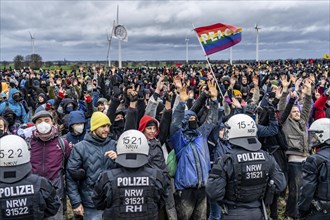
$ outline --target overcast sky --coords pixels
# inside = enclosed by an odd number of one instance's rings
[[[77,1],[37,0],[32,1],[0,0],[1,16],[0,60],[12,61],[17,54],[25,56],[32,53],[31,41],[29,31],[35,38],[35,52],[41,55],[44,61],[63,60],[106,60],[108,43],[107,34],[112,28],[113,21],[116,19],[117,5],[119,5],[119,23],[125,26],[128,32],[128,42],[122,42],[122,60],[186,60],[186,35],[189,40],[189,59],[204,59],[203,53],[191,24],[197,27],[209,25],[220,22],[242,28],[242,41],[233,48],[233,59],[256,59],[256,33],[254,27],[256,23],[261,27],[259,34],[259,59],[314,58],[321,58],[324,53],[330,53],[330,0],[270,1],[213,1],[207,0],[201,1],[106,1],[93,1],[81,0]],[[210,55],[210,60],[229,59],[230,49]],[[111,60],[118,60],[118,41],[114,38],[111,45]]]

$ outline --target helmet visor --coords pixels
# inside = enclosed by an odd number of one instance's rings
[[[324,132],[323,131],[313,130],[309,130],[308,133],[308,141],[309,149],[310,149],[317,146],[321,144],[321,143],[319,139],[319,135]]]
[[[224,124],[224,135],[223,139],[227,141],[229,140],[229,135],[228,137],[230,127],[226,121]]]

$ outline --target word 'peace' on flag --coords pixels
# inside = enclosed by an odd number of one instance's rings
[[[231,25],[224,24],[220,23],[217,23],[212,25],[200,27],[194,29],[198,35],[198,39],[204,49],[206,55],[209,55],[214,53],[228,48],[233,46],[241,41],[241,38],[242,28],[238,28]]]

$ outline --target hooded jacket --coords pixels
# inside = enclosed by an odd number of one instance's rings
[[[210,158],[207,141],[209,135],[218,119],[217,101],[210,101],[210,107],[207,118],[203,124],[196,129],[189,129],[188,121],[190,116],[196,116],[195,112],[188,110],[185,111],[185,103],[180,101],[173,113],[170,131],[170,139],[176,154],[178,163],[175,178],[175,186],[176,190],[182,190],[186,188],[197,188],[205,186],[210,168]]]
[[[3,112],[2,111],[2,116],[7,120],[8,124],[8,131],[7,129],[8,134],[17,134],[17,132],[19,129],[22,123],[21,122],[13,110],[9,108],[5,108]],[[11,116],[9,115],[13,115],[13,117]]]
[[[149,158],[148,165],[152,168],[156,167],[164,171],[165,169],[166,171],[166,166],[163,152],[160,141],[158,139],[154,138],[155,139],[148,140],[149,148]],[[158,135],[159,131],[158,121],[148,115],[144,115],[141,119],[139,125],[139,129],[137,129],[143,133],[146,128],[148,123],[152,121],[154,121],[157,125],[157,132],[156,136]]]
[[[13,95],[20,92],[16,89],[15,88],[11,88],[9,92],[8,105],[9,108],[13,110],[17,117],[18,118],[24,123],[28,122],[28,115],[25,110],[23,106],[20,102],[16,102],[13,98]],[[2,102],[0,106],[0,114],[2,114],[7,105],[7,102]]]
[[[157,132],[156,136],[159,132],[159,122],[155,119],[148,115],[144,115],[141,119],[139,123],[139,126],[138,130],[142,132],[144,132],[144,131],[147,126],[147,124],[151,121],[153,121],[158,125],[156,126]]]
[[[104,156],[105,152],[111,150],[116,151],[115,141],[108,137],[105,141],[101,141],[96,139],[92,137],[91,133],[86,133],[84,140],[76,144],[72,150],[67,164],[67,192],[71,202],[73,208],[77,208],[81,203],[85,207],[91,208],[95,208],[93,201],[92,202],[93,187],[97,180],[100,174],[105,170],[111,169],[115,168],[115,162],[111,159]],[[85,175],[84,180],[76,181],[72,178],[71,173],[79,169],[83,169],[85,171]]]
[[[69,115],[69,120],[68,124],[69,128],[69,132],[66,135],[66,139],[67,139],[69,143],[75,144],[83,140],[86,133],[86,129],[87,125],[85,124],[86,122],[86,120],[83,112],[81,111],[71,111]],[[72,127],[70,127],[74,124],[78,124],[76,123],[84,123],[84,127],[85,125],[83,132],[80,134],[75,134]]]

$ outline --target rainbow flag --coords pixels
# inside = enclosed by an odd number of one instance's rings
[[[213,25],[200,27],[194,29],[198,35],[198,39],[203,47],[206,54],[207,55],[213,54],[214,53],[228,48],[233,46],[241,41],[241,38],[242,28],[237,28],[233,26],[225,24],[219,23]]]

